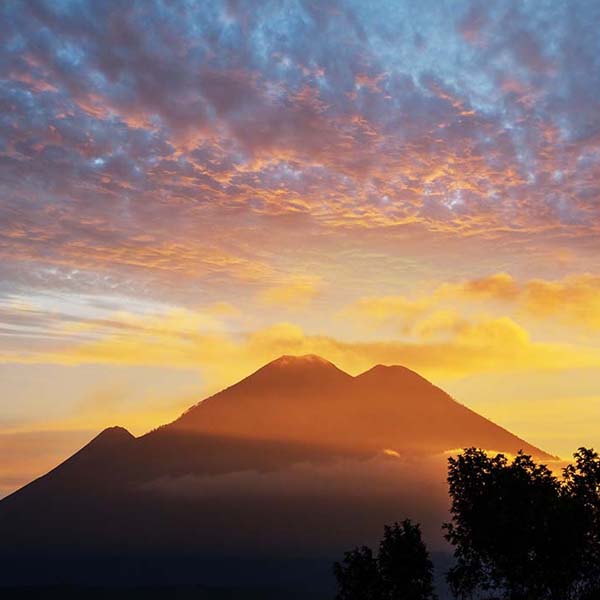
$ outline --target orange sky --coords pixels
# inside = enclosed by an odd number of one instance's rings
[[[206,394],[234,382],[280,354],[317,353],[354,375],[377,363],[408,365],[448,391],[458,400],[548,451],[566,457],[580,445],[600,446],[600,274],[598,263],[600,141],[598,131],[597,9],[586,3],[576,12],[565,6],[509,6],[503,2],[435,4],[381,3],[368,11],[362,3],[335,2],[280,9],[270,5],[251,11],[230,3],[190,6],[181,15],[172,7],[141,2],[118,16],[107,3],[90,3],[85,10],[72,6],[3,5],[0,14],[8,42],[0,52],[2,118],[0,136],[0,450],[11,458],[0,466],[0,495],[42,473],[106,425],[120,424],[138,434],[171,419]]]

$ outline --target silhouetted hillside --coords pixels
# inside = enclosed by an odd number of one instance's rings
[[[169,584],[181,582],[178,566],[193,557],[200,562],[221,557],[264,559],[265,574],[271,557],[288,560],[334,557],[358,539],[370,542],[383,524],[408,515],[420,521],[435,550],[443,547],[438,524],[447,517],[446,465],[444,451],[471,445],[513,453],[521,449],[545,460],[549,456],[458,403],[440,389],[406,368],[378,366],[354,378],[320,357],[283,357],[270,363],[247,378],[191,408],[177,420],[137,439],[120,427],[107,429],[63,464],[0,502],[0,581],[26,581],[48,567],[47,558],[78,558],[116,556],[122,566],[141,558],[154,566],[147,572],[156,572],[156,564],[163,564]],[[45,571],[40,583],[70,582],[63,568],[57,580]],[[103,582],[102,575],[91,570],[85,583]],[[226,574],[223,581],[232,583],[234,574]],[[123,570],[133,578],[135,569],[127,567]],[[202,577],[190,583],[208,583]]]

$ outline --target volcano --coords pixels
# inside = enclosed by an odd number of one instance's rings
[[[437,453],[469,446],[473,446],[513,453],[522,450],[539,458],[549,459],[549,455],[455,401],[448,394],[406,367],[378,365],[356,377],[352,377],[321,357],[308,355],[299,357],[282,356],[235,385],[195,405],[173,423],[167,426],[165,430],[240,438],[307,443],[354,451],[376,452],[388,449],[401,453]]]
[[[197,559],[213,566],[204,570],[206,577],[215,575],[214,561],[221,557],[258,560],[314,560],[338,555],[344,550],[377,537],[384,523],[408,517],[421,521],[428,536],[442,546],[439,524],[447,517],[445,470],[446,453],[470,446],[514,454],[520,450],[544,461],[552,457],[452,399],[449,395],[406,367],[378,365],[354,378],[319,356],[280,357],[234,385],[194,405],[173,422],[137,438],[121,427],[108,428],[61,465],[0,502],[0,563],[5,567],[4,577],[20,576],[25,564],[28,582],[35,573],[44,581],[69,580],[75,572],[66,566],[87,556],[94,568],[108,557],[119,556],[119,565],[143,559],[177,580],[188,557],[194,556],[194,574],[198,573]],[[143,571],[139,566],[115,569],[124,578]]]

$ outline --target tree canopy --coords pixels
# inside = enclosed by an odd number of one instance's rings
[[[458,598],[482,597],[515,600],[580,600],[598,591],[600,546],[599,542],[600,506],[599,498],[600,462],[596,452],[582,448],[575,455],[575,462],[564,469],[562,478],[556,477],[548,467],[536,463],[530,456],[520,453],[512,461],[502,454],[491,456],[481,450],[472,448],[449,460],[448,478],[452,520],[445,525],[446,537],[455,548],[455,565],[447,575],[451,588]]]
[[[346,553],[342,563],[335,563],[334,571],[338,584],[337,600],[433,600],[435,596],[433,590],[433,566],[426,546],[422,538],[420,526],[407,520],[385,527],[383,538],[380,543],[377,557],[366,545]]]

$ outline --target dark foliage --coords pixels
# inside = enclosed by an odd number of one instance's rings
[[[576,514],[571,516],[571,520],[581,532],[580,546],[577,553],[581,562],[581,576],[577,586],[581,590],[580,599],[585,600],[598,600],[600,596],[600,457],[593,449],[581,448],[574,455],[574,462],[566,467],[563,472],[564,478],[563,493],[568,496],[574,501]]]
[[[399,599],[406,600],[419,600],[433,597],[433,566],[426,546],[422,539],[421,532],[418,525],[413,525],[408,519],[399,524],[385,527],[384,537],[380,544],[378,559],[378,566],[384,598],[391,600]]]
[[[377,600],[381,598],[380,582],[377,561],[369,547],[363,546],[345,553],[343,563],[335,563],[334,571],[338,584],[337,600]]]
[[[435,598],[433,590],[433,566],[425,544],[422,539],[420,527],[408,520],[390,526],[386,526],[377,557],[373,556],[371,549],[365,546],[346,553],[343,563],[335,563],[334,571],[338,584],[337,600],[431,600]]]
[[[460,598],[499,598],[513,600],[579,600],[598,597],[600,543],[600,462],[597,453],[581,448],[575,455],[575,463],[564,470],[564,478],[558,479],[546,466],[538,464],[521,452],[511,461],[501,454],[489,457],[484,451],[471,448],[449,462],[448,482],[451,499],[452,522],[445,524],[446,537],[455,547],[456,564],[447,575],[453,594]]]

